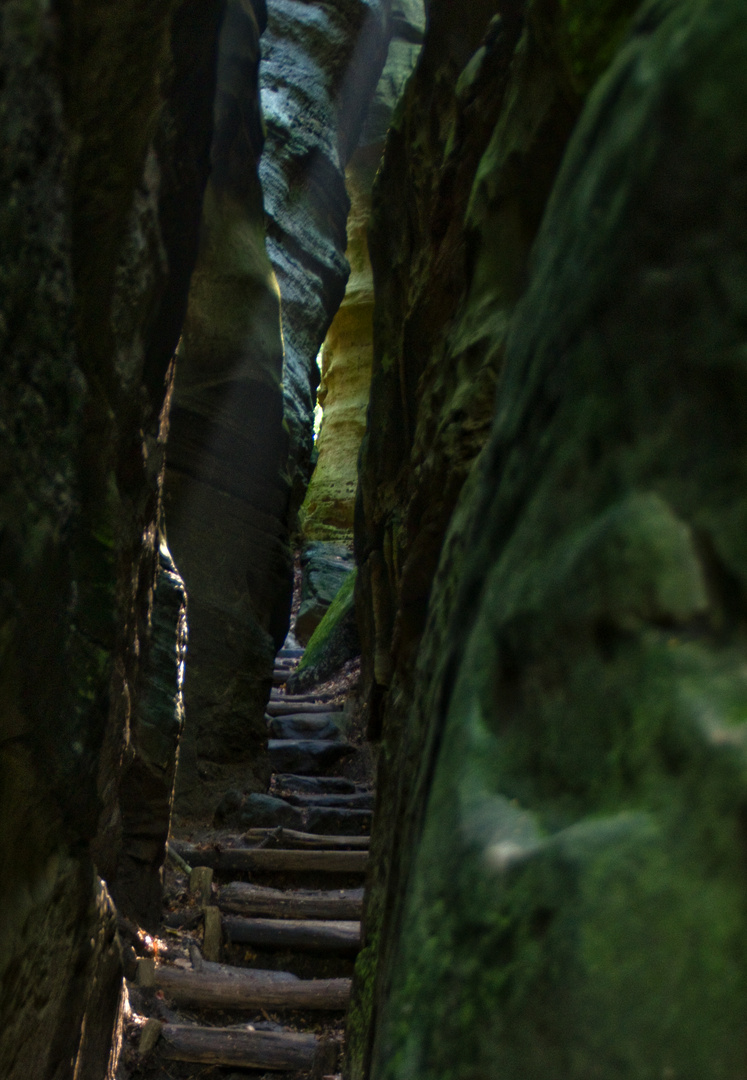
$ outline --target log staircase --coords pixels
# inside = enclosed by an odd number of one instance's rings
[[[301,649],[286,648],[278,655],[267,713],[269,755],[274,770],[269,793],[294,808],[300,827],[268,826],[197,844],[171,839],[168,849],[188,888],[188,905],[165,913],[155,955],[139,957],[130,992],[136,1003],[138,1073],[169,1076],[211,1076],[210,1066],[257,1070],[274,1078],[330,1078],[339,1076],[343,1021],[350,994],[352,966],[360,944],[360,924],[373,804],[371,787],[330,772],[355,750],[341,730],[342,704],[319,695],[288,695],[283,686],[300,659]],[[191,1063],[196,1068],[174,1074],[166,1070],[176,1063]]]

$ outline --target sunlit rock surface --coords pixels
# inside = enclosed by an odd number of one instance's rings
[[[345,184],[350,199],[346,256],[351,268],[344,299],[328,331],[321,354],[321,380],[317,399],[324,412],[316,446],[316,463],[299,519],[304,538],[352,544],[358,454],[365,429],[373,350],[373,277],[368,250],[367,234],[371,212],[371,190],[384,148],[384,140],[391,118],[420,52],[425,19],[422,4],[416,0],[399,1],[392,6],[392,32],[386,63],[371,101],[360,141],[345,171]]]
[[[349,1074],[382,1080],[503,1078],[742,1077],[745,1058],[745,871],[743,857],[744,718],[745,452],[747,421],[742,353],[747,239],[745,188],[747,23],[740,3],[656,0],[644,6],[627,41],[588,99],[554,184],[531,257],[512,262],[500,230],[501,184],[515,178],[514,252],[525,253],[543,214],[530,168],[548,151],[548,137],[525,159],[499,153],[516,102],[536,100],[546,80],[516,85],[523,56],[565,58],[576,21],[564,38],[543,15],[548,5],[529,5],[530,27],[518,44],[499,115],[469,203],[468,287],[450,325],[455,336],[476,327],[468,342],[495,341],[499,360],[489,440],[463,487],[443,545],[409,692],[398,664],[407,640],[405,570],[390,610],[398,617],[388,677],[409,708],[386,711],[374,860],[394,859],[388,887],[369,892],[353,1028],[376,1030],[370,1073],[363,1050],[349,1062]],[[563,68],[574,88],[615,51],[599,37],[593,50]],[[379,573],[387,582],[414,549],[404,544]],[[412,222],[420,203],[408,185],[404,199]],[[599,25],[616,32],[613,8]],[[480,305],[492,286],[499,302]],[[485,354],[473,346],[463,361]]]
[[[285,414],[290,436],[289,468],[293,487],[293,511],[301,505],[309,479],[313,414],[318,374],[315,359],[344,293],[349,268],[345,256],[348,201],[344,178],[345,166],[357,144],[368,104],[382,70],[389,36],[388,0],[322,0],[312,5],[301,0],[270,0],[268,7],[269,24],[262,41],[261,90],[267,137],[260,172],[268,221],[267,249],[281,289],[283,316]]]
[[[178,807],[188,812],[209,810],[214,795],[208,780],[224,785],[223,767],[245,762],[250,784],[264,789],[268,780],[263,713],[270,686],[273,656],[286,634],[290,603],[290,556],[287,530],[288,484],[284,474],[287,440],[283,426],[282,353],[278,291],[264,245],[264,215],[256,168],[263,138],[257,91],[260,22],[251,6],[231,0],[221,38],[211,178],[205,195],[200,249],[179,349],[168,444],[165,507],[169,543],[190,596],[189,645],[185,686],[186,727],[179,765]]]
[[[84,0],[60,17],[41,4],[9,0],[0,11],[0,303],[2,500],[0,506],[0,907],[0,1074],[6,1080],[98,1080],[107,1075],[121,984],[121,967],[111,902],[95,871],[90,851],[113,866],[110,884],[125,908],[138,912],[142,880],[119,876],[122,859],[133,856],[141,836],[123,811],[138,794],[138,774],[156,764],[151,737],[165,714],[151,711],[146,692],[154,671],[151,630],[157,571],[159,491],[164,445],[159,426],[165,378],[184,310],[208,165],[219,5],[210,3],[120,3],[114,8]],[[164,844],[168,819],[153,819],[150,845]],[[164,729],[172,738],[166,770],[173,769],[173,711]],[[172,689],[176,698],[176,629],[174,625]],[[144,863],[144,877],[151,875],[152,845]],[[164,772],[159,799],[169,783]]]

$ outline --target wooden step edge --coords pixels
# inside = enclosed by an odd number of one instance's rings
[[[171,841],[172,845],[189,864],[211,867],[220,872],[305,872],[355,874],[366,872],[369,856],[368,850],[325,850],[258,848],[229,848],[219,849],[188,844],[183,842]]]
[[[250,968],[230,968],[226,965],[205,965],[199,970],[187,970],[140,960],[138,964],[137,984],[163,991],[165,996],[180,1005],[192,1008],[238,1010],[265,1009],[296,1009],[344,1011],[349,1003],[351,979],[302,979],[288,978],[288,973],[258,971]]]
[[[246,944],[256,948],[277,949],[290,949],[315,952],[346,953],[356,953],[360,950],[361,938],[360,922],[348,920],[332,920],[250,917],[229,914],[222,917],[223,938],[235,944]]]
[[[232,882],[218,890],[217,905],[223,913],[252,917],[264,916],[279,919],[360,920],[363,909],[364,889],[324,891],[320,890],[282,890],[244,882]]]
[[[293,849],[362,850],[368,849],[370,845],[370,836],[328,835],[302,832],[281,826],[275,827],[252,828],[242,835],[247,843],[261,843],[266,847],[271,845],[283,848]]]
[[[263,1069],[272,1071],[311,1070],[317,1075],[334,1071],[340,1056],[341,1043],[335,1040],[321,1038],[316,1035],[289,1031],[271,1032],[257,1031],[247,1028],[221,1028],[182,1024],[162,1023],[156,1020],[148,1020],[141,1035],[140,1046],[141,1054],[156,1050],[159,1056],[166,1059],[221,1066]]]
[[[270,700],[265,707],[266,715],[277,716],[293,714],[305,714],[312,715],[320,713],[340,713],[344,712],[344,706],[330,702],[311,702],[307,703],[290,701],[285,698],[281,700]]]

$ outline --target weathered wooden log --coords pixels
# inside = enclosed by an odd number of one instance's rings
[[[208,865],[221,872],[310,872],[333,873],[365,873],[368,860],[368,851],[333,851],[242,848],[226,848],[222,850],[179,842],[178,849],[185,858],[199,859],[201,865]]]
[[[370,836],[328,835],[302,832],[279,826],[274,828],[251,828],[243,835],[247,843],[261,844],[264,848],[273,847],[296,849],[367,849],[370,844]]]
[[[190,1025],[164,1024],[160,1030],[160,1036],[156,1044],[159,1056],[166,1059],[214,1065],[260,1069],[275,1071],[315,1070],[319,1074],[322,1058],[325,1070],[333,1066],[339,1052],[336,1047],[330,1059],[330,1044],[322,1041],[316,1035],[288,1031],[269,1032],[235,1028],[202,1027]]]
[[[347,1007],[350,991],[350,979],[333,979],[301,980],[284,973],[204,964],[199,971],[180,969],[163,965],[152,968],[141,978],[139,965],[138,982],[162,990],[166,996],[181,1005],[192,1008],[241,1009],[277,1009],[294,1008],[316,1010],[342,1010]]]
[[[374,810],[375,795],[360,792],[360,793],[343,794],[285,793],[282,799],[294,806],[303,808],[322,807],[333,807],[349,809],[361,809]]]
[[[363,889],[327,891],[311,890],[282,890],[241,882],[232,882],[221,888],[218,894],[218,905],[222,911],[245,916],[271,916],[277,918],[297,919],[302,918],[348,920],[360,919],[363,905]]]
[[[283,792],[300,792],[324,794],[353,794],[360,788],[355,782],[346,778],[333,776],[327,777],[303,776],[290,773],[276,773],[274,778],[277,788]]]
[[[295,694],[290,694],[276,688],[272,688],[270,696],[270,700],[285,700],[300,703],[309,703],[329,701],[338,696],[331,692],[311,692]]]
[[[355,746],[344,741],[328,741],[312,739],[268,739],[267,747],[270,764],[274,771],[291,771],[304,775],[314,775],[318,770],[326,768],[355,752]]]
[[[306,919],[247,918],[236,915],[227,915],[222,918],[225,939],[235,943],[270,949],[284,948],[318,952],[355,953],[360,949],[360,923],[356,921],[329,921]]]
[[[189,891],[199,907],[203,908],[207,906],[211,903],[211,893],[212,881],[214,872],[213,868],[206,866],[195,866],[191,871],[189,878]]]
[[[317,713],[333,712],[337,713],[343,711],[343,705],[314,701],[306,703],[286,698],[279,700],[270,700],[266,707],[266,713],[271,716],[290,715],[296,713],[319,714]]]
[[[220,961],[221,948],[223,935],[222,922],[219,907],[210,905],[204,908],[204,924],[203,951],[206,961]]]

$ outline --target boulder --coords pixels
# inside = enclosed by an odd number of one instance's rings
[[[356,574],[354,570],[344,582],[335,598],[311,637],[302,661],[295,672],[286,682],[286,688],[291,694],[307,690],[337,673],[347,661],[360,655],[360,647],[355,606],[355,582]]]
[[[306,544],[301,554],[302,585],[300,606],[294,625],[294,631],[297,639],[306,645],[346,579],[354,567],[351,551],[347,546],[321,541]]]

